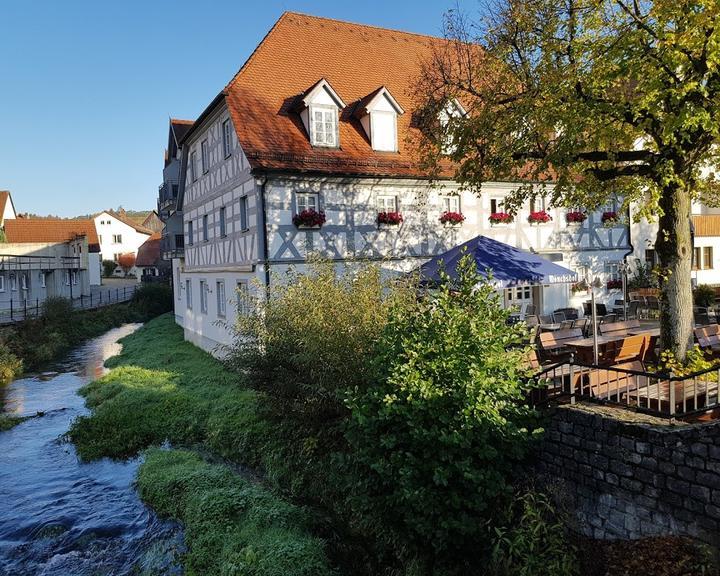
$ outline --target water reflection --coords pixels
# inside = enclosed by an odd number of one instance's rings
[[[52,372],[17,380],[5,388],[3,396],[4,412],[22,416],[45,415],[31,418],[0,436],[0,574],[62,576],[146,574],[180,574],[175,558],[183,544],[178,526],[160,520],[141,503],[132,485],[139,461],[116,462],[108,460],[80,463],[72,445],[60,440],[74,418],[86,412],[83,399],[76,394],[80,386],[104,374],[103,361],[121,350],[117,340],[137,329],[138,325],[130,325],[111,331],[76,350]]]

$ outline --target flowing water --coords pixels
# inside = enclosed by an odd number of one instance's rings
[[[0,389],[0,406],[4,413],[32,417],[10,430],[0,433],[0,576],[76,576],[169,575],[182,574],[177,558],[182,551],[182,534],[178,525],[158,519],[140,500],[133,485],[139,459],[119,462],[106,459],[87,463],[80,462],[72,444],[62,439],[73,419],[88,412],[77,390],[84,384],[103,375],[103,361],[121,350],[117,340],[137,329],[138,325],[125,325],[89,342],[73,352],[51,372],[19,379]]]

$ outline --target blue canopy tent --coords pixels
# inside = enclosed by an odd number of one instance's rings
[[[420,267],[420,280],[425,284],[437,284],[440,280],[440,271],[444,270],[452,280],[457,278],[457,266],[463,255],[468,254],[474,258],[479,273],[485,277],[489,268],[492,272],[494,284],[499,288],[509,288],[518,286],[569,283],[578,282],[577,273],[535,254],[527,252],[484,236],[480,235],[433,258]]]

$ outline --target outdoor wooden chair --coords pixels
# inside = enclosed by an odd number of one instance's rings
[[[710,354],[714,357],[720,357],[720,325],[715,324],[696,327],[694,330],[695,339],[702,350],[708,354]]]
[[[543,359],[557,362],[568,358],[572,350],[566,345],[566,342],[583,338],[582,331],[572,327],[571,329],[559,330],[552,332],[546,332],[540,333],[539,338],[540,351]]]

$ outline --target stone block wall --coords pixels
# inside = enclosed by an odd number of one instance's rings
[[[595,405],[557,406],[550,415],[546,433],[539,452],[539,470],[547,476],[561,479],[574,501],[573,505],[581,532],[591,537],[607,539],[619,538],[623,539],[665,535],[683,535],[697,538],[715,546],[720,546],[720,421],[711,423],[671,425],[662,420]]]

